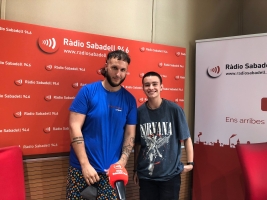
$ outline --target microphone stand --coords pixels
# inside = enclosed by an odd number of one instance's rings
[[[115,184],[119,199],[120,200],[126,200],[126,199],[125,192],[126,194],[125,189],[124,182],[122,181],[116,181]]]

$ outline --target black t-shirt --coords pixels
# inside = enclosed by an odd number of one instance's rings
[[[158,108],[153,110],[149,109],[145,103],[138,108],[138,121],[136,133],[136,142],[141,144],[140,152],[138,156],[137,167],[138,177],[141,179],[148,179],[162,181],[168,180],[180,173],[183,169],[183,164],[180,160],[181,156],[181,140],[184,140],[190,137],[189,131],[184,112],[181,107],[173,102],[163,99],[161,106]]]

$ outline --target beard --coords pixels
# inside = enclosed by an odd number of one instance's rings
[[[108,74],[108,71],[106,71],[106,77],[109,84],[113,87],[117,87],[121,85],[124,81],[126,77],[126,76],[118,83],[116,83],[112,82],[111,76]]]

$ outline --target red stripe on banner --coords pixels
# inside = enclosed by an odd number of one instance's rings
[[[267,111],[267,98],[262,98],[261,101],[261,110],[263,111]]]

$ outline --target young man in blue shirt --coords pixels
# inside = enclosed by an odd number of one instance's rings
[[[70,164],[67,181],[67,199],[82,199],[80,192],[89,185],[94,185],[97,189],[97,199],[117,199],[116,191],[109,185],[109,181],[105,171],[109,168],[111,164],[118,163],[125,167],[129,156],[134,145],[135,131],[137,120],[136,98],[120,85],[125,80],[130,58],[124,51],[117,50],[112,52],[108,53],[105,66],[101,72],[106,79],[89,84],[81,88],[70,108],[70,115],[69,119],[70,129],[71,148],[70,153]]]

